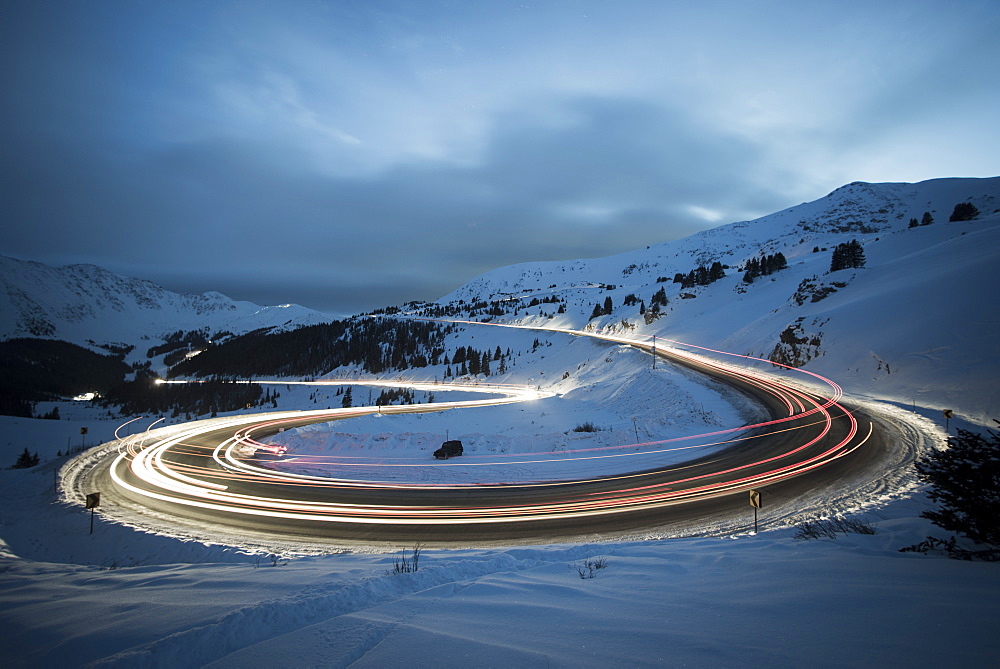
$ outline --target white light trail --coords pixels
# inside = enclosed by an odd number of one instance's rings
[[[375,413],[405,413],[481,407],[536,400],[554,395],[541,389],[501,384],[448,384],[379,379],[328,379],[314,382],[274,381],[286,385],[361,385],[414,388],[433,391],[458,390],[500,395],[493,398],[414,405],[281,412],[204,422],[173,436],[158,440],[131,440],[110,466],[114,483],[136,495],[192,507],[237,514],[323,522],[445,525],[465,523],[506,523],[597,515],[663,507],[780,481],[814,469],[853,452],[868,442],[872,428],[860,439],[856,418],[838,403],[844,393],[837,384],[810,372],[796,369],[827,385],[829,397],[802,389],[786,381],[686,352],[679,347],[750,360],[760,360],[659,338],[660,342],[672,344],[668,354],[753,386],[775,398],[787,414],[762,423],[642,444],[664,446],[641,454],[646,455],[768,437],[795,430],[804,436],[779,454],[709,473],[688,472],[687,465],[672,466],[667,482],[639,485],[645,474],[628,474],[584,480],[506,484],[442,484],[352,480],[345,476],[332,477],[285,473],[249,462],[246,454],[264,446],[253,438],[255,432],[275,432],[282,427]],[[456,489],[510,491],[543,487],[566,488],[567,494],[543,503],[528,501],[460,506],[429,501],[349,503],[343,498],[344,491],[361,489],[399,493],[408,491],[420,495]],[[652,343],[627,337],[560,328],[450,321],[461,323],[553,332],[590,337],[651,351]],[[631,457],[637,454],[620,452],[619,447],[583,449],[559,461]],[[516,455],[484,461],[463,461],[460,466],[539,464],[551,459]],[[847,423],[843,437],[822,447],[835,421]],[[596,482],[613,485],[610,490],[575,493],[573,487]],[[373,464],[359,459],[333,459],[341,473],[351,466]],[[225,435],[210,447],[193,445],[211,432]],[[400,461],[377,463],[385,467],[413,467],[414,463]],[[426,463],[419,466],[458,466],[454,463]],[[753,436],[736,436],[754,429]]]

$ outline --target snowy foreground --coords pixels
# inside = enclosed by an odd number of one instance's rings
[[[996,269],[1000,264],[1000,180],[943,179],[917,184],[850,184],[822,199],[764,217],[601,260],[518,264],[479,276],[439,303],[524,300],[558,294],[565,313],[546,303],[516,308],[503,322],[665,338],[763,358],[779,351],[844,386],[847,400],[877,404],[876,415],[895,424],[907,457],[886,465],[885,476],[867,486],[822,490],[786,509],[764,505],[760,534],[752,534],[752,511],[674,539],[652,533],[604,542],[422,550],[416,572],[396,573],[393,564],[412,559],[414,546],[352,547],[320,554],[279,542],[261,547],[204,533],[195,538],[147,532],[98,514],[92,536],[86,510],[56,496],[56,473],[68,460],[57,452],[108,442],[121,422],[84,403],[59,403],[60,421],[0,417],[0,467],[12,464],[23,449],[39,453],[42,464],[29,470],[0,470],[0,658],[4,667],[143,666],[411,666],[986,667],[1000,659],[1000,566],[898,551],[931,535],[948,536],[918,516],[931,505],[912,479],[912,456],[944,443],[942,409],[955,410],[950,426],[982,431],[1000,412],[995,380],[1000,372],[1000,339],[996,335]],[[512,350],[509,376],[488,379],[536,387],[552,395],[529,404],[406,416],[363,416],[279,436],[290,451],[281,466],[297,472],[343,475],[348,462],[356,477],[402,477],[423,480],[524,480],[601,473],[630,461],[671,461],[689,454],[667,451],[657,443],[753,423],[756,409],[675,369],[650,369],[648,358],[630,349],[557,335],[477,326],[451,335],[446,346]],[[55,319],[78,291],[52,292],[48,283],[24,280],[52,299],[53,328],[82,341],[120,342],[118,323],[159,323],[148,304],[177,313],[170,327],[222,327],[229,307],[193,318],[178,300],[133,284],[128,292],[149,296],[109,320],[102,311],[72,322]],[[871,521],[877,533],[799,541],[796,526],[811,517],[842,514]],[[339,407],[339,391],[279,384],[279,410]],[[746,287],[739,269],[749,258],[781,249],[790,267]],[[731,266],[724,279],[688,289],[661,279],[718,260]],[[869,263],[864,269],[830,271],[831,249],[857,236]],[[464,440],[469,457],[445,467],[430,466],[430,453],[445,437]],[[670,300],[659,320],[643,319],[629,294],[648,300],[662,287]],[[974,202],[983,215],[972,221],[947,221],[956,202]],[[144,332],[131,362],[143,362],[147,345],[163,338]],[[613,313],[590,318],[595,303],[611,297]],[[443,365],[411,380],[430,382],[447,377]],[[934,215],[933,225],[908,226],[926,212]],[[694,457],[717,447],[708,440],[689,452]],[[265,322],[290,312],[283,308],[261,314]],[[460,394],[435,393],[435,400],[467,399]],[[358,385],[353,404],[370,404]],[[575,459],[580,452],[613,458]],[[145,431],[153,418],[128,428]],[[589,422],[599,431],[576,431]],[[38,415],[55,407],[40,402]]]
[[[353,553],[273,559],[228,548],[183,542],[102,524],[89,537],[86,516],[41,503],[51,472],[39,471],[2,472],[3,485],[22,490],[22,502],[4,510],[4,527],[19,535],[29,523],[38,534],[59,533],[59,539],[34,543],[35,559],[4,557],[0,577],[0,617],[4,630],[0,647],[5,666],[346,666],[986,666],[994,663],[1000,651],[995,605],[1000,586],[998,566],[897,552],[899,547],[920,540],[932,527],[916,519],[920,501],[898,501],[868,516],[877,523],[877,535],[795,541],[792,528],[720,538],[520,547],[492,550],[424,550],[416,573],[394,573],[393,564],[401,555]],[[62,562],[103,554],[123,561],[100,566]],[[149,560],[131,567],[128,554],[141,554]],[[33,507],[35,517],[11,519]]]
[[[0,534],[5,542],[0,563],[0,654],[6,666],[460,666],[986,666],[1000,656],[1000,626],[993,612],[1000,589],[1000,571],[995,564],[963,562],[897,551],[935,531],[917,515],[927,505],[921,494],[884,499],[863,513],[878,533],[807,541],[794,539],[796,528],[761,511],[762,532],[753,536],[749,507],[746,527],[715,538],[666,539],[455,550],[423,548],[416,573],[395,573],[394,564],[413,558],[413,545],[310,556],[276,544],[270,552],[160,536],[98,518],[92,536],[86,511],[56,500],[53,471],[66,460],[43,450],[47,463],[33,469],[0,471],[7,502],[0,511]],[[632,421],[630,413],[643,398],[601,387],[602,391],[566,389],[569,399],[547,411],[521,412],[521,405],[474,410],[407,416],[369,416],[334,424],[324,438],[306,433],[286,438],[311,443],[314,454],[355,433],[354,452],[369,451],[395,431],[401,443],[414,447],[419,428],[434,436],[444,423],[485,452],[507,442],[502,436],[476,437],[479,422],[503,419],[515,444],[553,438],[606,440],[617,431],[662,438],[697,427],[662,420]],[[750,409],[725,403],[716,389],[695,387],[675,371],[637,372],[643,385],[669,386],[679,403],[701,408],[701,429],[741,421]],[[88,424],[91,433],[113,432],[114,424],[67,405],[62,422],[3,418],[6,433],[54,446],[79,440],[79,425]],[[586,416],[609,429],[583,436],[568,429]],[[290,389],[282,400],[303,402],[305,390]]]

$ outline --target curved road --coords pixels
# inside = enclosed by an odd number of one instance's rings
[[[732,440],[732,445],[709,456],[655,470],[576,481],[499,485],[384,484],[283,474],[266,468],[266,456],[242,457],[243,446],[286,428],[332,419],[324,412],[283,413],[210,430],[194,431],[144,445],[136,436],[117,458],[106,457],[86,475],[86,486],[103,491],[104,511],[113,517],[115,506],[150,515],[147,525],[162,526],[164,515],[197,536],[200,528],[224,528],[227,534],[255,542],[282,541],[317,543],[416,543],[464,546],[518,540],[552,541],[622,535],[653,528],[662,531],[710,521],[724,514],[750,513],[747,490],[762,490],[765,507],[787,502],[816,488],[856,477],[861,470],[875,477],[886,442],[871,421],[841,404],[839,387],[829,381],[829,392],[819,396],[779,380],[659,346],[655,355],[730,385],[764,405],[772,417],[768,422],[714,434],[718,441]],[[652,344],[573,331],[564,331],[628,344],[651,352]],[[383,408],[388,411],[429,410],[424,406]]]

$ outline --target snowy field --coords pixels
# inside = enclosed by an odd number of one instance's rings
[[[17,537],[18,558],[7,553],[0,563],[0,654],[8,667],[139,666],[545,666],[991,666],[1000,652],[995,603],[1000,590],[1000,571],[994,565],[897,552],[934,529],[915,517],[924,504],[921,498],[897,501],[868,514],[878,533],[809,541],[795,540],[793,528],[737,533],[727,537],[521,547],[492,550],[423,550],[415,573],[395,573],[393,561],[412,558],[412,545],[401,555],[357,552],[320,556],[271,556],[142,533],[98,520],[94,535],[89,535],[87,514],[56,502],[50,486],[51,466],[0,473],[4,488],[17,494],[2,513],[4,536]]]
[[[878,533],[807,541],[794,538],[796,531],[782,510],[761,510],[762,532],[754,536],[748,507],[745,526],[713,538],[661,539],[460,550],[422,549],[416,572],[396,573],[393,565],[412,560],[414,546],[397,546],[398,552],[356,549],[327,555],[306,555],[278,542],[269,549],[241,547],[147,533],[97,517],[93,536],[85,510],[56,499],[55,468],[66,460],[44,450],[42,467],[0,471],[8,502],[0,511],[0,619],[5,629],[0,648],[6,666],[411,666],[789,666],[986,666],[1000,654],[1000,627],[992,613],[1000,587],[997,567],[897,551],[935,531],[917,515],[927,505],[922,496],[892,495],[872,502],[863,514]],[[633,376],[618,386],[582,376],[529,412],[523,404],[428,414],[359,417],[281,436],[300,457],[386,449],[391,458],[438,443],[444,432],[490,458],[507,444],[522,444],[526,454],[551,454],[551,443],[603,449],[610,439],[634,444],[635,430],[652,441],[739,424],[755,410],[672,369],[650,370],[636,352],[618,351],[616,377]],[[3,418],[4,431],[21,442],[64,446],[114,429],[115,421],[99,421],[87,407],[65,405],[61,421]],[[316,398],[314,389],[287,387],[280,401],[310,409]],[[648,393],[677,402],[633,422]],[[571,428],[587,420],[605,429],[594,433],[575,433]],[[510,429],[490,432],[490,423]]]
[[[404,481],[426,483],[518,483],[547,480],[562,480],[643,470],[698,457],[731,444],[742,432],[738,429],[766,418],[760,407],[720,385],[710,385],[672,366],[649,367],[649,357],[627,346],[608,346],[599,363],[592,361],[572,377],[538,386],[546,396],[517,404],[416,414],[372,414],[289,430],[264,441],[269,444],[285,446],[289,451],[282,460],[268,465],[281,471],[365,481]],[[463,442],[464,456],[442,463],[431,455],[448,438]],[[435,403],[480,399],[483,393],[435,391]],[[558,356],[573,356],[578,348],[593,348],[587,342],[571,342]],[[549,359],[543,369],[559,369],[560,361]],[[355,386],[358,397],[364,397],[364,386]]]
[[[956,411],[950,426],[982,431],[999,412],[1000,339],[996,331],[996,270],[1000,256],[1000,179],[846,186],[825,198],[753,221],[731,224],[681,240],[603,259],[523,264],[487,272],[440,302],[560,296],[563,313],[544,303],[511,314],[506,321],[673,339],[765,358],[782,342],[812,371],[830,377],[898,432],[898,456],[879,479],[844,491],[832,486],[783,507],[765,505],[754,535],[750,508],[672,539],[653,533],[602,542],[422,550],[417,571],[395,572],[402,557],[412,562],[414,545],[352,548],[320,554],[278,541],[252,547],[237,538],[155,533],[96,515],[93,535],[88,512],[55,492],[67,452],[107,443],[123,420],[87,403],[58,402],[60,421],[0,416],[0,465],[9,466],[26,447],[43,462],[28,470],[0,470],[0,654],[4,667],[144,666],[408,666],[987,667],[1000,659],[1000,567],[898,550],[943,532],[919,516],[932,506],[913,478],[912,457],[944,443],[943,408]],[[369,415],[283,433],[276,438],[290,449],[282,466],[297,472],[382,479],[392,476],[433,482],[529,480],[608,472],[708,453],[719,445],[675,440],[753,423],[760,412],[737,395],[667,366],[652,370],[649,358],[629,348],[553,334],[476,326],[450,334],[446,348],[509,349],[508,374],[487,379],[537,388],[547,396],[529,403],[411,415]],[[278,382],[278,411],[340,407],[342,386],[310,387]],[[801,541],[795,527],[808,518],[843,514],[869,522],[876,533]],[[737,269],[748,257],[781,249],[790,267],[746,287]],[[725,279],[684,290],[664,278],[716,258],[731,265]],[[869,265],[863,270],[830,272],[829,250],[850,236],[862,240]],[[660,319],[647,322],[625,298],[632,293],[644,299],[663,286],[670,295]],[[434,462],[430,454],[446,438],[462,440],[468,454],[456,462]],[[947,222],[953,204],[972,198],[984,215],[975,221]],[[397,380],[432,384],[451,376],[441,364]],[[612,297],[613,313],[588,320],[596,301]],[[906,221],[932,210],[937,223],[910,229]],[[357,383],[361,371],[339,368],[336,382]],[[473,399],[473,393],[434,392],[436,401]],[[354,406],[370,403],[366,388],[353,386]],[[130,423],[125,432],[144,432],[155,418]],[[86,337],[111,342],[111,332],[87,330]],[[185,420],[179,415],[155,426],[167,431]],[[140,323],[144,313],[136,307],[121,317]],[[39,415],[56,406],[41,402]]]

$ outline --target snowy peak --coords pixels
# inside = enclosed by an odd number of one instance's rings
[[[521,263],[487,272],[442,298],[439,302],[493,300],[527,291],[544,290],[555,281],[562,288],[605,284],[637,286],[717,261],[736,267],[761,254],[781,252],[790,259],[810,254],[817,247],[828,247],[855,237],[864,243],[879,236],[908,229],[911,219],[921,220],[928,213],[935,222],[947,222],[956,203],[970,202],[986,217],[1000,211],[1000,177],[986,178],[944,178],[915,183],[850,183],[815,201],[804,203],[754,220],[737,222],[700,232],[683,239],[654,245],[647,248],[599,259]]]
[[[157,339],[178,329],[191,330],[205,329],[237,333],[263,327],[287,324],[308,324],[329,320],[323,315],[299,306],[263,307],[247,302],[236,302],[218,292],[199,294],[181,294],[172,292],[150,281],[121,276],[94,265],[80,264],[58,267],[0,256],[0,338],[37,337],[60,339],[80,344],[95,343],[137,343],[142,340]]]
[[[985,424],[997,414],[992,380],[1000,373],[1000,345],[990,315],[997,311],[997,297],[988,287],[996,284],[996,267],[1000,265],[1000,178],[955,179],[917,183],[851,183],[822,198],[751,221],[737,222],[677,240],[610,257],[578,261],[523,263],[483,274],[438,302],[438,310],[464,312],[471,318],[536,326],[554,325],[611,334],[657,336],[765,359],[834,378],[849,392],[881,399],[959,411],[973,422]],[[959,204],[979,213],[950,220]],[[725,273],[710,274],[717,262]]]

